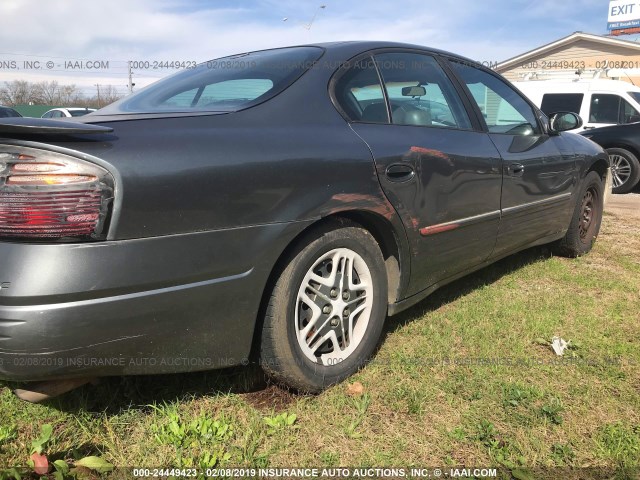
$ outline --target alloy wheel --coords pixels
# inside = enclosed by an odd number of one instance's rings
[[[370,270],[363,258],[358,253],[346,248],[339,248],[330,251],[318,258],[307,272],[298,291],[295,309],[295,329],[298,343],[305,357],[314,362],[329,366],[338,364],[352,354],[364,338],[370,318],[373,302],[373,284]]]
[[[619,188],[627,182],[631,176],[632,172],[632,168],[631,164],[628,159],[621,155],[615,154],[609,156],[614,188]]]

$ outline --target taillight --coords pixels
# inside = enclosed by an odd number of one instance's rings
[[[0,238],[64,240],[97,240],[105,238],[110,206],[113,199],[113,179],[107,171],[98,165],[73,157],[54,152],[0,144]]]

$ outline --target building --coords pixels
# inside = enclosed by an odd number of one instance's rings
[[[12,107],[12,108],[25,117],[33,117],[37,118],[41,116],[48,111],[54,108],[60,108],[60,106],[42,105],[16,105]]]
[[[503,75],[511,81],[519,81],[531,79],[592,78],[609,78],[627,81],[640,86],[640,43],[611,36],[601,36],[579,32],[575,33],[502,62],[495,66],[495,70]]]

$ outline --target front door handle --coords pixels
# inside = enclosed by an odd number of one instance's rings
[[[589,130],[594,129],[597,127],[591,126],[584,126],[583,129],[585,130]]]
[[[524,165],[523,165],[519,163],[512,163],[508,165],[507,170],[508,175],[516,177],[520,177],[524,175],[525,169]]]
[[[415,170],[411,165],[402,163],[392,164],[386,168],[385,174],[389,181],[399,183],[408,181],[412,179],[415,175]]]

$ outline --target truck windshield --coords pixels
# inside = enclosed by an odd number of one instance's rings
[[[633,99],[638,103],[640,104],[640,92],[628,92],[628,93],[631,97]]]

